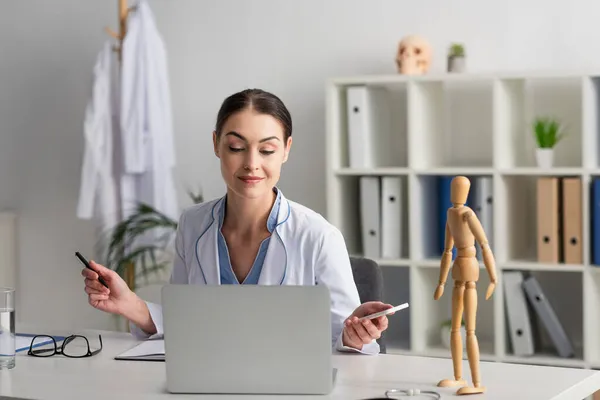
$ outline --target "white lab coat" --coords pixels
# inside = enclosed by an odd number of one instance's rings
[[[114,68],[111,44],[107,41],[98,56],[94,67],[92,96],[88,103],[85,111],[84,126],[84,153],[82,162],[80,191],[77,209],[77,217],[83,219],[96,219],[100,231],[113,228],[120,218],[120,204],[118,187],[120,183],[119,173],[113,162],[113,155],[116,148],[114,138],[115,132],[114,119],[117,111],[113,103],[114,89]]]
[[[341,345],[343,321],[361,304],[352,271],[344,239],[340,231],[319,214],[299,204],[285,198],[281,192],[281,200],[276,227],[272,234],[258,285],[313,285],[317,283],[328,287],[331,298],[332,348],[342,351],[357,351]],[[175,243],[175,260],[170,281],[174,284],[216,285],[220,284],[220,271],[217,251],[218,221],[219,209],[225,205],[225,197],[193,206],[184,211],[180,218]],[[147,302],[152,319],[157,329],[157,333],[151,337],[159,337],[163,335],[162,307],[158,304]],[[371,354],[379,354],[379,344],[375,340],[363,346],[362,353]],[[146,338],[150,337],[134,325],[130,324],[131,332],[138,338]],[[190,307],[202,307],[199,303]]]
[[[175,154],[166,49],[156,25],[152,11],[145,0],[141,0],[129,17],[127,34],[122,45],[120,121],[123,157],[122,199],[123,218],[127,217],[135,206],[140,202],[149,204],[172,219],[178,219],[179,212],[172,170],[175,166]]]
[[[85,148],[82,166],[79,201],[77,208],[77,216],[82,219],[97,219],[101,233],[113,228],[121,220],[127,218],[140,202],[148,204],[172,219],[178,219],[179,212],[172,170],[175,166],[175,156],[168,74],[165,46],[158,31],[151,11],[146,1],[141,0],[134,11],[129,14],[128,30],[123,42],[122,57],[120,68],[111,44],[107,42],[98,57],[94,71],[93,95],[87,106],[84,125]]]

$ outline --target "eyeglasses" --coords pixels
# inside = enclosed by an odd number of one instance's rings
[[[55,340],[52,336],[44,335],[36,335],[32,340],[28,353],[28,355],[38,357],[49,357],[57,354],[61,354],[70,358],[81,358],[94,356],[102,350],[102,342],[101,335],[99,335],[100,348],[93,351],[91,351],[89,341],[85,336],[77,335],[72,335],[65,338],[60,348],[58,348]],[[52,347],[33,349],[42,343],[46,343],[50,346],[50,341],[53,345]]]

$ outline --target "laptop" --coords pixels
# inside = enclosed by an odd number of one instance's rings
[[[214,286],[169,284],[162,288],[162,297],[167,390],[172,393],[269,394],[329,394],[333,389],[335,374],[332,364],[332,351],[330,301],[329,290],[324,286],[218,285]]]

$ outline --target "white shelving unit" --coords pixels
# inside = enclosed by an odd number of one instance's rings
[[[402,176],[402,190],[406,195],[402,220],[403,254],[399,259],[375,259],[384,270],[386,301],[396,304],[409,301],[411,306],[390,319],[390,327],[387,333],[388,352],[450,357],[450,351],[442,345],[439,329],[441,322],[450,318],[452,282],[450,273],[443,297],[436,302],[433,297],[439,274],[440,256],[430,244],[432,224],[436,223],[438,213],[430,207],[432,180],[439,175],[487,176],[493,179],[493,222],[492,243],[499,284],[492,298],[486,301],[484,297],[489,280],[482,262],[478,290],[477,333],[482,360],[589,368],[600,368],[600,267],[591,264],[590,179],[600,175],[600,159],[598,147],[600,104],[600,73],[528,73],[520,74],[449,74],[420,76],[380,75],[334,78],[327,83],[326,98],[327,116],[327,218],[342,231],[351,255],[362,255],[359,178],[363,176]],[[506,270],[527,271],[537,278],[556,312],[576,350],[575,358],[561,358],[551,346],[532,357],[513,356],[506,326],[502,276]],[[576,176],[582,178],[583,246],[583,263],[579,265],[537,263],[536,251],[536,178],[542,176]],[[383,91],[387,103],[382,103],[380,97],[373,97],[373,111],[387,104],[392,111],[390,122],[371,132],[380,145],[372,168],[351,168],[348,134],[347,88],[363,85],[375,94]],[[557,116],[565,125],[569,135],[555,148],[555,168],[546,171],[536,166],[534,137],[531,128],[532,118],[543,115]]]

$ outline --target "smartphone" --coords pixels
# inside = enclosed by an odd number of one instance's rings
[[[382,311],[359,318],[359,322],[360,321],[367,319],[373,319],[381,316],[390,314],[390,313],[398,311],[409,307],[409,303],[404,303],[402,304]]]
[[[86,267],[91,270],[93,270],[89,264],[88,260],[78,252],[75,252],[75,254],[84,265]],[[98,274],[98,279],[102,285],[108,288],[108,286],[102,277]]]

